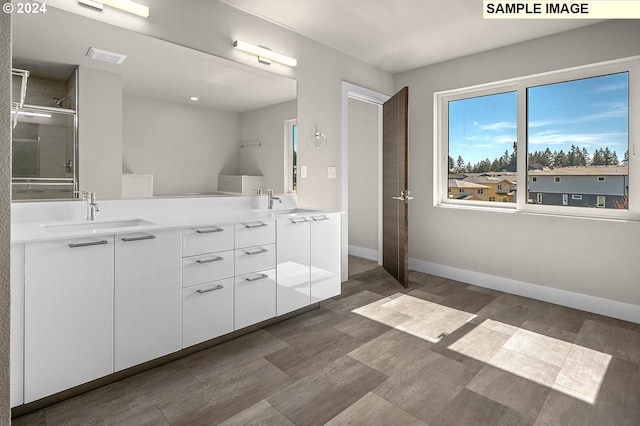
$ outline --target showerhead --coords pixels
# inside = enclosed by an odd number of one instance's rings
[[[70,103],[71,101],[71,96],[67,96],[69,97],[53,97],[54,102],[56,103],[58,107],[63,108],[64,108],[64,103],[67,99]]]

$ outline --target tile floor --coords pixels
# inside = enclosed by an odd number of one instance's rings
[[[355,272],[343,286],[343,294],[326,302],[318,309],[220,345],[15,419],[13,425],[385,425],[640,425],[640,325],[414,272],[408,290],[396,285],[383,269],[363,259],[349,258]]]

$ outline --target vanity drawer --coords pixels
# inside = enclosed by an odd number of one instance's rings
[[[234,306],[235,328],[237,330],[276,316],[276,273],[275,269],[271,269],[236,277],[235,280],[235,298]]]
[[[275,243],[275,220],[257,220],[259,221],[244,222],[235,225],[235,247],[238,248],[250,247]]]
[[[274,268],[276,263],[276,248],[275,244],[267,244],[269,245],[264,245],[235,250],[235,271],[236,275],[241,275],[270,268]]]
[[[188,228],[184,228],[182,236],[183,244],[183,257],[198,255],[205,253],[210,253],[234,249],[234,238],[233,225],[208,225],[206,226]]]
[[[182,347],[185,348],[228,333],[234,331],[234,316],[233,312],[234,304],[234,278],[207,283],[182,289],[182,310],[183,314],[182,329]]]
[[[194,285],[231,277],[234,275],[234,251],[227,251],[207,254],[182,258],[182,272],[183,276],[182,283],[182,287],[188,287]]]

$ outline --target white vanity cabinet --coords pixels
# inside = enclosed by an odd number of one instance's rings
[[[11,407],[15,407],[24,403],[23,379],[24,377],[24,353],[23,349],[24,341],[24,244],[12,244],[10,249],[11,261],[10,267],[11,269],[10,288],[11,294],[11,312],[10,347],[10,401]]]
[[[115,239],[115,372],[163,356],[181,349],[181,300],[182,296],[181,277],[181,253],[182,237],[181,230],[163,230],[117,235]]]
[[[303,307],[308,306],[311,302],[310,296],[311,284],[310,250],[311,244],[310,235],[311,218],[306,216],[284,217],[277,220],[277,315],[279,316]]]
[[[315,303],[340,294],[341,292],[341,236],[341,218],[339,213],[311,215],[311,250],[310,254],[311,268],[311,303]]]
[[[25,267],[24,402],[29,403],[44,397],[113,373],[113,346],[114,296],[113,279],[114,263],[113,236],[91,237],[29,243],[25,244]]]
[[[234,319],[235,331],[276,316],[276,272],[275,268],[276,256],[276,224],[274,219],[235,224],[235,268],[234,297]]]
[[[234,225],[211,225],[201,227],[183,229],[182,234],[183,243],[182,276],[182,347],[185,348],[234,331]]]

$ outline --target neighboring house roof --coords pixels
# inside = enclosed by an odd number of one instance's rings
[[[623,175],[628,175],[628,166],[588,166],[586,167],[567,167],[552,169],[538,170],[530,171],[528,175],[535,176],[600,176]]]
[[[483,185],[465,180],[453,179],[449,179],[448,182],[448,186],[449,188],[453,188],[474,189],[489,188],[489,186]]]
[[[510,179],[510,176],[502,176],[496,177],[484,175],[479,176],[471,177],[466,178],[465,181],[470,182],[481,184],[498,184],[504,182],[512,185],[516,183],[515,177],[512,179]]]

